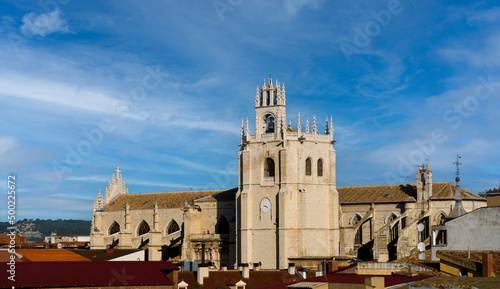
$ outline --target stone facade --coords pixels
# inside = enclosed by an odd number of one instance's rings
[[[286,95],[284,86],[270,79],[255,91],[255,132],[251,134],[248,121],[242,122],[239,161],[239,179],[237,188],[228,190],[129,194],[118,167],[110,182],[103,198],[99,191],[94,206],[91,236],[91,248],[98,249],[109,247],[128,248],[148,248],[149,260],[189,260],[210,262],[217,267],[227,266],[231,268],[240,263],[260,264],[263,269],[286,268],[289,263],[314,264],[326,259],[359,257],[385,261],[406,256],[415,251],[419,241],[429,244],[430,227],[443,223],[455,204],[455,191],[461,195],[463,207],[467,212],[486,206],[486,200],[451,183],[433,183],[429,165],[418,167],[415,184],[341,187],[336,188],[336,152],[334,146],[332,121],[327,119],[323,133],[319,130],[315,117],[303,123],[299,114],[296,129],[286,122]],[[416,227],[420,222],[426,226],[424,232],[418,234]]]

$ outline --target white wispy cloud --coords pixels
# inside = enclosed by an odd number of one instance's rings
[[[313,9],[318,9],[321,4],[322,0],[285,0],[284,4],[285,10],[288,14],[292,16],[296,16],[300,10],[306,7]]]
[[[25,35],[30,36],[38,35],[44,37],[50,34],[57,33],[65,33],[69,32],[69,27],[65,20],[61,19],[61,13],[59,9],[55,9],[55,10],[49,13],[44,13],[38,15],[34,13],[29,13],[23,16],[22,22],[24,22],[20,28],[21,32]]]
[[[19,145],[18,141],[16,137],[8,136],[0,136],[0,156],[1,156],[13,149],[19,146]]]
[[[157,181],[139,180],[131,178],[132,179],[126,178],[124,180],[127,186],[130,185],[137,185],[157,187],[173,188],[196,189],[200,189],[205,188],[202,186],[190,185],[175,183]],[[96,183],[100,183],[104,186],[112,179],[108,176],[98,175],[94,175],[92,176],[72,176],[67,178],[68,181],[75,181],[87,183],[89,182]]]

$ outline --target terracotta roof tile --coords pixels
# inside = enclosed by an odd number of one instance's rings
[[[236,190],[234,189],[230,190],[219,190],[197,191],[166,192],[154,193],[123,194],[118,196],[106,206],[105,211],[109,211],[124,210],[127,203],[128,203],[131,209],[152,209],[157,202],[159,208],[181,208],[186,202],[189,206],[194,204],[193,200],[213,195],[227,191]]]
[[[383,185],[361,186],[341,187],[337,188],[339,195],[339,203],[344,204],[373,203],[416,202],[416,184],[395,184],[393,185]],[[432,199],[441,200],[454,199],[456,185],[449,182],[438,182],[432,184],[433,194]],[[460,189],[463,200],[478,200],[485,201],[485,199],[461,187]]]
[[[90,261],[86,258],[69,250],[65,249],[16,249],[16,252],[20,254],[31,261]]]
[[[178,281],[184,281],[189,284],[189,289],[195,288],[204,289],[211,289],[222,288],[229,289],[229,285],[234,284],[242,280],[246,283],[246,288],[255,288],[277,284],[288,283],[301,280],[301,278],[297,275],[289,275],[287,271],[281,270],[272,270],[250,271],[250,278],[244,279],[238,270],[229,270],[225,271],[209,271],[209,277],[204,279],[204,283],[202,286],[197,284],[195,273],[186,271],[180,272],[179,273]]]
[[[468,258],[468,250],[437,250],[438,254],[450,259],[459,261],[471,265],[482,264],[483,254],[493,254],[493,270],[500,273],[500,251],[470,251],[470,258]]]
[[[97,249],[73,249],[75,250],[71,250],[71,251],[88,259],[92,261],[106,261],[134,253],[139,251],[143,251],[144,250],[138,249],[114,249],[111,253],[107,253],[106,250],[102,249],[103,250]]]

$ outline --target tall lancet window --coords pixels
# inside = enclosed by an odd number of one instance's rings
[[[275,176],[275,164],[272,158],[267,158],[264,165],[264,177],[269,178],[274,178]]]
[[[273,133],[275,128],[275,119],[273,115],[269,114],[270,115],[267,115],[265,120],[266,124],[266,133]]]
[[[317,175],[318,177],[322,177],[323,175],[323,163],[322,159],[318,159],[317,164]]]
[[[306,176],[310,176],[312,175],[312,171],[311,158],[307,158],[305,164],[305,172]]]

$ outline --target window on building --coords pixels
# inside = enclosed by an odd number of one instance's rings
[[[215,229],[216,229],[216,234],[229,234],[229,223],[227,219],[223,216],[222,215],[219,219]]]
[[[272,158],[267,158],[264,165],[264,177],[270,178],[274,178],[275,176],[275,164]]]
[[[120,225],[115,221],[109,228],[109,232],[108,230],[109,235],[112,235],[116,233],[120,232]]]
[[[269,114],[268,116],[267,114],[265,119],[266,125],[266,133],[273,133],[275,129],[275,119],[273,115]]]
[[[309,158],[307,158],[305,164],[305,172],[306,176],[311,176],[312,174],[312,170],[311,159]]]
[[[167,234],[171,234],[176,232],[180,230],[178,223],[174,220],[172,220],[169,225],[167,229]]]
[[[138,229],[138,234],[139,236],[147,233],[150,231],[150,228],[148,224],[146,223],[148,222],[142,221],[139,226]]]
[[[356,232],[354,243],[356,245],[361,245],[362,243],[362,228],[363,226],[361,225]],[[361,216],[357,215],[353,218],[352,225],[354,225],[358,224],[361,220],[362,219]]]
[[[441,213],[439,217],[438,218],[438,223],[439,225],[443,225],[445,223],[445,219],[446,219],[445,215]]]
[[[322,159],[318,159],[317,164],[317,175],[318,177],[322,177],[323,175],[323,163]]]

